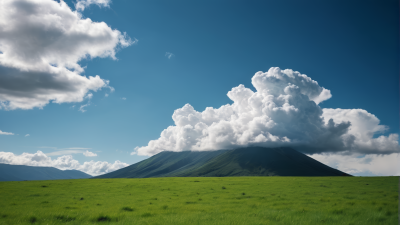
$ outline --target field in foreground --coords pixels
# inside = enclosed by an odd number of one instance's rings
[[[219,178],[201,177],[189,178],[156,178],[134,179],[96,179],[74,180],[4,182],[0,182],[0,224],[139,224],[302,224],[306,225],[315,224],[398,224],[398,187],[399,177],[223,177]]]

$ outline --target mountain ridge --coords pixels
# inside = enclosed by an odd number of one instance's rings
[[[85,173],[81,171],[75,170],[60,170],[56,168],[52,167],[40,167],[21,165],[13,165],[0,163],[0,181],[13,181],[36,180],[46,180],[69,179],[78,179],[91,178],[92,176]]]
[[[352,176],[343,172],[323,164],[289,147],[270,148],[258,147],[249,147],[230,150],[204,151],[189,151],[177,152],[163,151],[147,159],[132,165],[110,173],[101,175],[93,178],[136,178],[159,177],[188,177],[211,176],[215,177],[232,176]]]

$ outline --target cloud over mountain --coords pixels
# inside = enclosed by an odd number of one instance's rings
[[[153,155],[165,150],[174,151],[194,150],[199,151],[222,149],[229,149],[254,145],[266,147],[291,146],[307,154],[311,154],[327,152],[387,154],[399,152],[398,135],[392,134],[375,138],[373,136],[387,130],[385,126],[379,124],[380,120],[363,109],[322,109],[318,104],[332,97],[330,91],[322,87],[308,76],[289,69],[284,70],[274,67],[267,72],[257,72],[252,79],[252,83],[256,90],[256,93],[242,85],[232,88],[227,95],[234,102],[217,108],[208,107],[202,112],[198,112],[189,104],[175,110],[172,117],[175,124],[162,131],[159,139],[150,141],[147,146],[137,147],[133,154],[144,155]]]
[[[8,109],[6,110],[41,108],[50,102],[59,103],[83,101],[90,91],[96,91],[102,88],[109,87],[109,81],[101,78],[97,75],[88,77],[80,75],[85,71],[78,63],[82,58],[109,57],[116,60],[115,54],[117,50],[128,46],[134,43],[126,34],[113,29],[103,22],[95,22],[88,18],[83,18],[79,11],[72,11],[65,2],[50,0],[1,0],[0,5],[0,109]],[[90,3],[108,5],[108,1],[78,1],[78,4],[86,6]]]
[[[59,157],[55,159],[52,159],[41,151],[37,151],[37,152],[33,154],[29,153],[24,153],[20,155],[16,155],[11,152],[0,152],[0,163],[10,164],[15,165],[40,166],[49,167],[54,167],[63,170],[79,170],[94,176],[99,175],[117,170],[129,165],[118,160],[113,163],[109,163],[105,161],[94,161],[92,160],[81,164],[70,155],[64,155]]]

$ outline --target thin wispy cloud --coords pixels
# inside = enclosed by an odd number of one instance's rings
[[[30,135],[31,134],[26,134],[25,137],[29,137]]]
[[[76,147],[60,149],[51,147],[46,147],[49,148],[56,150],[56,151],[48,153],[44,153],[48,156],[58,156],[63,155],[78,154],[82,154],[87,157],[93,157],[97,156],[97,154],[89,151],[91,148],[86,148]],[[46,148],[45,146],[44,148]]]
[[[86,103],[88,104],[81,105],[79,109],[79,111],[81,111],[83,113],[87,111],[85,108],[86,107],[90,105],[90,103]]]
[[[173,53],[167,52],[166,51],[165,56],[169,59],[170,59],[174,56],[175,56]]]
[[[86,151],[78,150],[61,150],[59,151],[52,152],[48,153],[44,153],[48,156],[56,156],[63,155],[78,154],[82,154]]]
[[[87,151],[91,149],[91,148],[78,147],[62,148],[60,149],[56,147],[42,146],[38,148],[41,149],[52,149],[53,151],[54,152],[45,153],[46,155],[51,156],[55,156],[73,154],[83,154],[90,151]]]
[[[79,111],[81,111],[83,113],[87,111],[85,108],[85,107],[90,106],[91,102],[92,101],[90,101],[93,96],[93,95],[94,94],[90,93],[84,98],[88,99],[88,102],[85,104],[80,106]]]

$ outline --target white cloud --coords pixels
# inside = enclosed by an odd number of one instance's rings
[[[86,98],[90,100],[91,98],[92,100],[93,94],[92,93],[88,93],[86,97]]]
[[[80,106],[79,111],[81,111],[83,113],[87,111],[85,108],[86,107],[90,105],[91,103],[91,101],[90,101],[93,96],[93,95],[94,94],[90,93],[84,98],[88,99],[88,102],[85,104]]]
[[[29,137],[30,135],[31,134],[26,134],[25,137]]]
[[[80,11],[82,11],[87,7],[92,4],[95,4],[101,7],[109,7],[109,5],[111,2],[111,0],[78,0],[75,6],[76,9]]]
[[[126,97],[123,97],[120,99],[125,100],[126,100]]]
[[[80,106],[79,111],[81,111],[83,113],[87,111],[85,108],[86,107],[90,105],[90,102],[87,102],[89,103]]]
[[[137,155],[138,153],[138,151],[140,147],[139,148],[138,146],[134,148],[133,152],[130,153],[130,155]]]
[[[37,152],[33,154],[29,153],[24,153],[20,155],[16,155],[10,152],[0,152],[0,163],[10,164],[17,165],[38,166],[49,167],[54,167],[63,170],[79,170],[89,174],[95,176],[114,171],[122,168],[127,166],[129,164],[118,161],[118,160],[113,163],[109,163],[104,161],[91,161],[85,162],[81,164],[70,155],[64,155],[56,159],[52,159],[41,151],[37,151]]]
[[[76,147],[72,147],[70,148],[66,148],[64,149],[75,150],[90,150],[91,148]],[[58,149],[55,147],[47,147],[49,148]]]
[[[311,155],[309,156],[327,165],[338,169],[344,172],[354,175],[359,175],[392,176],[400,176],[400,153],[393,153],[386,155],[379,155],[375,154],[365,155],[356,154],[352,155],[328,154],[318,154]]]
[[[166,51],[165,56],[169,59],[170,59],[175,55],[173,53],[167,52]]]
[[[0,6],[0,109],[12,110],[17,109],[23,109],[42,108],[50,102],[56,103],[79,102],[83,101],[88,92],[98,90],[107,86],[112,93],[113,88],[109,86],[109,81],[102,79],[98,76],[83,76],[84,68],[79,65],[79,61],[86,58],[107,57],[114,59],[117,49],[126,47],[134,43],[126,34],[113,29],[103,22],[93,22],[90,18],[85,18],[77,11],[72,11],[65,2],[50,0],[2,0]],[[83,5],[92,4],[108,5],[109,1],[77,1]]]
[[[57,150],[56,151],[48,153],[44,153],[48,156],[55,156],[71,154],[82,154],[88,157],[98,156],[95,153],[88,151],[92,148],[88,148],[76,147],[59,149],[55,147],[39,147],[42,148],[49,148],[55,150]]]
[[[381,135],[377,138],[373,138],[374,134],[379,134],[385,132],[389,128],[384,125],[380,125],[380,120],[374,115],[362,109],[323,109],[323,117],[326,124],[331,117],[335,123],[340,123],[350,121],[351,125],[347,133],[342,136],[346,139],[354,139],[354,142],[349,146],[348,150],[355,150],[361,153],[376,153],[389,154],[395,151],[399,151],[398,134],[390,134],[387,136]]]
[[[0,135],[14,135],[14,133],[8,132],[4,132],[0,130]]]
[[[80,170],[83,171],[87,171],[86,173],[93,175],[99,175],[107,173],[129,166],[129,164],[121,162],[122,161],[117,160],[113,163],[109,163],[104,161],[95,161],[91,160],[93,161],[86,162],[82,165]]]
[[[87,149],[86,152],[83,152],[83,155],[87,157],[93,157],[97,156],[97,154],[92,152],[89,152]]]
[[[178,151],[190,150],[201,151],[221,149],[229,149],[254,145],[267,147],[284,146],[291,146],[305,153],[340,152],[382,154],[398,153],[400,149],[398,143],[398,134],[373,138],[374,134],[381,133],[386,129],[375,116],[364,110],[358,109],[349,110],[345,109],[322,109],[318,104],[332,97],[331,93],[309,77],[303,74],[287,69],[271,68],[267,73],[257,72],[252,79],[252,83],[256,90],[255,92],[242,85],[232,88],[227,95],[234,102],[217,108],[208,107],[202,112],[196,111],[191,105],[187,104],[183,107],[174,111],[172,118],[175,124],[162,131],[160,137],[156,140],[151,140],[147,146],[135,148],[133,154],[144,155],[153,155],[165,150],[172,151]]]
[[[44,153],[48,156],[56,156],[70,154],[81,154],[85,152],[81,150],[60,150],[58,151],[48,153]]]

